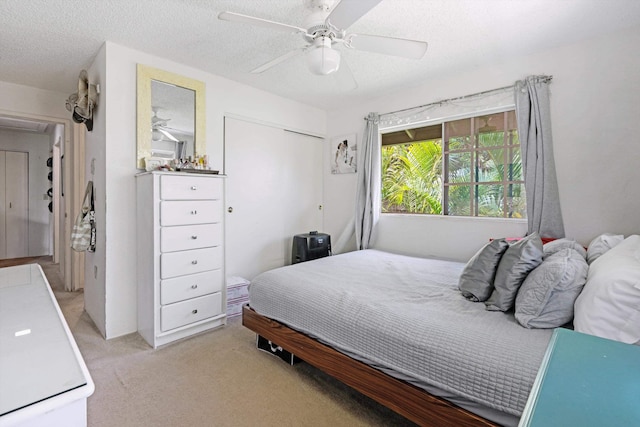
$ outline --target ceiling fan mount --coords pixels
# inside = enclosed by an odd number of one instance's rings
[[[263,27],[295,34],[301,34],[307,45],[284,54],[254,69],[251,73],[261,73],[295,56],[305,54],[310,71],[315,74],[327,75],[343,69],[342,73],[350,73],[349,69],[341,58],[340,51],[334,48],[339,44],[351,49],[355,49],[408,58],[419,59],[423,57],[427,48],[427,43],[423,41],[396,38],[376,35],[369,35],[348,33],[346,29],[377,5],[381,0],[316,0],[310,0],[306,3],[309,11],[303,22],[303,26],[296,26],[232,12],[223,12],[218,15],[218,19],[234,22],[238,22]],[[353,77],[349,76],[354,83]]]

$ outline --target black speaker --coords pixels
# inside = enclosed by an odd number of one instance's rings
[[[330,235],[323,233],[319,233],[316,231],[312,231],[305,234],[298,234],[293,237],[292,250],[292,264],[307,261],[324,257],[331,255],[331,242]]]

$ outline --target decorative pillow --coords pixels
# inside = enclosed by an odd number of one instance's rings
[[[575,310],[574,325],[575,330],[581,332],[631,344],[640,344],[640,235],[631,235],[600,257],[597,261],[590,265],[587,281],[583,290],[575,302]]]
[[[489,299],[485,302],[487,310],[494,311],[506,311],[512,308],[519,288],[529,273],[542,262],[543,252],[543,244],[537,232],[532,234],[513,244],[506,250],[499,263],[494,281],[494,290]]]
[[[620,243],[624,240],[624,235],[616,235],[608,233],[605,233],[593,239],[588,246],[587,253],[587,260],[589,265],[606,252]]]
[[[493,283],[497,267],[503,254],[509,246],[506,240],[504,238],[493,240],[481,248],[469,261],[464,268],[459,280],[459,288],[465,298],[477,302],[483,302],[490,296],[493,290]]]
[[[543,247],[543,258],[545,259],[550,256],[564,249],[569,248],[576,250],[582,257],[586,259],[587,255],[587,251],[582,245],[578,244],[575,240],[566,238],[562,238],[560,239],[554,240],[544,244]]]
[[[527,328],[553,328],[561,326],[573,319],[575,301],[585,284],[589,267],[583,255],[574,249],[570,248],[565,248],[549,256],[527,276],[518,292],[515,303],[515,317],[521,325]]]

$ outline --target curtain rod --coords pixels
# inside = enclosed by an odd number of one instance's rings
[[[473,94],[456,97],[443,100],[437,101],[422,105],[380,114],[379,117],[387,116],[412,110],[417,109],[429,107],[435,105],[444,104],[450,102],[471,98],[491,93],[509,89],[514,87],[516,85],[510,85],[504,87],[478,92]],[[532,76],[532,78],[538,81],[548,82],[552,80],[553,76],[540,75],[538,76]]]

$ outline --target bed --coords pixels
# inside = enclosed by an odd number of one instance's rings
[[[552,329],[527,329],[518,324],[512,312],[487,311],[484,304],[465,300],[458,288],[458,280],[465,264],[446,260],[417,258],[373,250],[363,250],[284,267],[263,273],[254,279],[250,286],[250,303],[243,311],[243,324],[263,337],[421,425],[517,425],[552,333]]]

